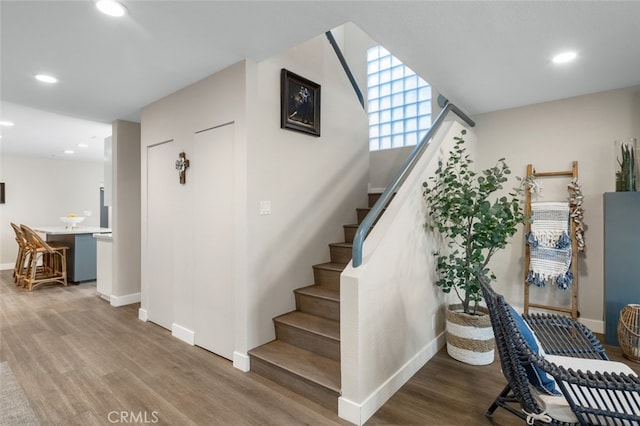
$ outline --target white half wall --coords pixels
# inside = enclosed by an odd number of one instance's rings
[[[446,122],[442,127],[431,144],[365,241],[362,264],[358,269],[349,264],[341,276],[341,337],[342,395],[339,401],[339,416],[357,424],[362,424],[443,346],[445,296],[435,285],[435,269],[433,253],[437,246],[432,235],[424,230],[425,216],[422,182],[434,173],[439,158],[443,158],[453,144],[453,136],[459,136],[463,127],[456,122]],[[473,133],[469,132],[465,137],[471,156],[476,142]]]
[[[59,217],[72,213],[82,216],[84,211],[90,211],[92,215],[84,220],[83,225],[99,227],[100,214],[100,188],[103,183],[104,167],[102,162],[90,162],[6,155],[0,157],[0,181],[5,182],[6,198],[5,204],[0,204],[0,264],[7,268],[13,268],[17,252],[17,246],[10,222],[32,226],[63,226]]]

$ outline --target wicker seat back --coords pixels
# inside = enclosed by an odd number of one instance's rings
[[[534,414],[542,414],[545,410],[537,402],[531,391],[528,377],[523,365],[520,354],[515,342],[516,333],[518,333],[515,323],[507,323],[509,315],[508,308],[503,296],[494,292],[492,288],[481,281],[483,293],[491,319],[500,360],[503,373],[507,381],[507,385],[487,412],[487,416],[491,416],[498,406],[506,409],[519,417],[526,420],[528,416],[521,410]],[[519,409],[512,406],[514,402],[519,404]],[[526,345],[523,338],[522,343]]]
[[[540,355],[531,348],[520,331],[509,306],[502,296],[497,293],[479,276],[491,319],[503,371],[507,384],[486,413],[489,418],[497,408],[501,407],[526,420],[528,424],[578,424],[629,425],[640,425],[640,378],[627,366],[621,363],[609,361],[601,345],[587,328],[567,317],[554,315],[535,316],[537,334],[547,333],[553,336],[541,336],[540,341],[553,341],[551,349],[562,355]],[[541,396],[535,393],[524,366],[531,365],[552,376],[563,396],[551,397],[556,399],[561,398],[571,417],[575,417],[574,423],[564,423],[548,415]],[[560,348],[558,342],[565,342],[566,348]],[[523,316],[530,327],[528,316]],[[583,372],[579,365],[586,365]],[[554,359],[552,363],[545,358]]]

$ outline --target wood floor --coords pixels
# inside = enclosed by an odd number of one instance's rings
[[[287,390],[251,372],[245,373],[233,368],[230,362],[207,351],[181,342],[163,328],[137,320],[138,305],[114,308],[96,296],[95,282],[64,288],[60,286],[44,287],[29,293],[12,285],[11,271],[0,271],[0,362],[7,361],[24,390],[35,413],[43,425],[107,425],[117,423],[180,425],[316,425],[349,424],[334,413]],[[498,410],[491,423],[483,413],[504,385],[497,360],[491,366],[471,367],[453,360],[442,350],[368,421],[368,425],[514,425],[523,423],[512,415]],[[609,352],[612,358],[622,359],[613,347]]]

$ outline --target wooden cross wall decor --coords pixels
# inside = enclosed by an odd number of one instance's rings
[[[188,159],[186,159],[186,153],[183,152],[179,153],[179,158],[180,159],[176,160],[175,166],[179,173],[179,178],[180,184],[185,184],[186,182],[186,169],[189,167],[190,163]]]

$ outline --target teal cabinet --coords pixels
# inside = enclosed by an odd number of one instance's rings
[[[619,346],[617,335],[617,326],[621,309],[628,304],[640,303],[640,192],[615,192],[604,194],[604,255],[605,343],[612,345]]]
[[[68,247],[67,256],[67,275],[68,281],[76,283],[87,281],[95,281],[97,276],[96,267],[97,250],[96,246],[96,242],[91,233],[85,233],[81,234],[77,233],[75,234],[53,235],[49,235],[47,240],[62,243]]]

